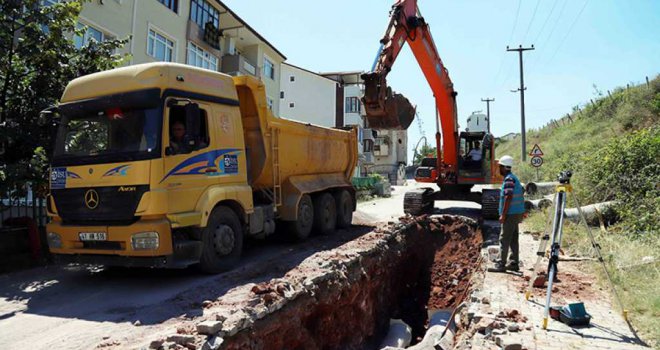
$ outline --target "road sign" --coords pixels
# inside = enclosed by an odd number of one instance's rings
[[[533,157],[535,156],[539,156],[539,157],[544,155],[544,154],[541,149],[539,145],[537,144],[536,143],[530,152],[529,155]]]
[[[543,164],[543,158],[542,158],[539,156],[533,156],[530,160],[531,165],[538,168],[539,167]]]

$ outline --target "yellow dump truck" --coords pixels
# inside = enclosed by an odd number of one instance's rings
[[[48,110],[59,123],[51,167],[48,212],[52,219],[46,230],[51,253],[60,261],[124,266],[181,267],[197,264],[205,271],[217,272],[233,268],[240,258],[245,237],[262,238],[274,233],[277,228],[298,240],[306,239],[312,232],[326,234],[350,225],[355,205],[355,193],[350,180],[357,161],[357,131],[326,128],[275,117],[269,109],[263,83],[253,77],[243,76],[236,77],[180,64],[150,63],[96,73],[73,80],[67,87],[59,105]]]

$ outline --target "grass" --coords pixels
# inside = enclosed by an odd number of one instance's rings
[[[660,240],[649,236],[637,239],[632,239],[622,234],[603,233],[599,228],[592,228],[591,231],[600,247],[603,258],[625,308],[629,310],[629,318],[638,331],[641,338],[657,349],[660,349],[660,261],[657,255],[660,250]],[[583,225],[577,225],[571,222],[565,222],[564,229],[562,248],[567,255],[596,257],[587,232]],[[525,225],[532,231],[543,232],[548,216],[547,210],[533,212],[525,221]],[[609,288],[605,273],[598,261],[587,265],[590,272],[598,277],[599,283],[603,288]],[[649,256],[654,258],[654,262],[646,263],[644,259]],[[612,295],[612,302],[618,314],[619,310]]]
[[[643,145],[657,145],[657,130],[660,119],[660,75],[648,84],[616,89],[610,96],[597,92],[594,99],[580,108],[576,107],[572,113],[539,129],[527,130],[527,150],[538,142],[544,153],[544,164],[538,171],[528,163],[515,163],[514,171],[523,182],[536,181],[554,181],[561,170],[572,170],[574,175],[572,181],[576,194],[583,205],[600,201],[615,199],[632,203],[618,213],[633,213],[603,232],[597,227],[591,230],[600,246],[605,263],[624,305],[629,311],[629,318],[643,339],[660,350],[660,219],[657,215],[659,208],[657,174],[659,154],[654,155],[655,149],[641,163],[635,158],[634,146],[626,150],[624,141],[634,138],[642,131],[655,130],[645,140],[651,141]],[[594,252],[585,227],[566,222],[564,229],[564,238],[562,244],[566,253],[584,256],[593,256]],[[641,185],[622,191],[615,179],[624,176],[614,170],[617,166],[603,167],[601,157],[609,158],[609,163],[634,162],[635,166],[651,164],[657,167],[649,173],[631,174]],[[497,143],[495,153],[499,156],[508,154],[520,160],[521,140],[519,136],[513,140]],[[525,222],[529,229],[543,232],[547,218],[546,212],[534,212]],[[598,262],[588,264],[591,273],[598,276],[600,286],[609,291],[605,273]],[[645,193],[638,193],[640,188],[644,188]],[[630,229],[642,225],[642,229]],[[602,176],[603,182],[595,181]]]

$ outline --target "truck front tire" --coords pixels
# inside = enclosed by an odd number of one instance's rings
[[[297,241],[305,241],[309,236],[313,227],[315,210],[310,196],[306,194],[301,196],[298,204],[297,213],[297,220],[287,222],[287,235],[291,238]]]
[[[326,191],[315,196],[314,203],[314,231],[319,234],[326,235],[335,231],[337,222],[337,208],[334,197]]]
[[[337,227],[342,229],[350,227],[352,223],[353,211],[353,200],[351,194],[346,190],[341,190],[334,195],[337,209]]]
[[[211,213],[207,225],[202,232],[202,254],[200,260],[200,267],[202,271],[209,273],[217,273],[227,271],[235,267],[238,263],[241,257],[243,241],[243,234],[240,222],[236,214],[232,209],[222,206],[217,206]]]

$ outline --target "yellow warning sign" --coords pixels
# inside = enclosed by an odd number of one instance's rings
[[[536,143],[530,152],[529,155],[532,156],[538,156],[540,157],[544,155],[544,154],[541,149],[539,145],[537,144]]]

